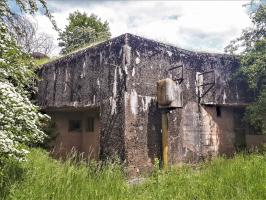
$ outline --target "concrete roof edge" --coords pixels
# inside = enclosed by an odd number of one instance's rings
[[[43,66],[45,66],[53,64],[57,62],[59,62],[66,59],[80,55],[84,53],[89,49],[96,48],[101,45],[108,43],[119,38],[124,38],[129,36],[129,38],[132,37],[139,39],[143,39],[157,44],[163,47],[167,47],[167,46],[175,49],[178,51],[185,52],[183,53],[197,54],[215,56],[224,56],[231,57],[231,58],[235,57],[234,55],[218,53],[212,53],[196,51],[188,50],[180,48],[171,44],[167,44],[160,41],[155,41],[157,40],[150,39],[140,36],[129,33],[125,33],[123,34],[105,41],[100,42],[90,45],[92,46],[85,47],[81,49],[74,52],[70,53],[66,55],[55,59],[42,65]]]
[[[164,43],[160,41],[153,39],[146,38],[142,36],[135,35],[130,33],[126,33],[120,36],[128,35],[132,37],[144,39],[149,41],[155,43],[159,44],[161,46],[165,46],[163,47],[167,46],[175,49],[181,51],[190,53],[199,54],[203,54],[215,56],[223,56],[234,57],[237,55],[233,55],[224,53],[218,53],[206,52],[191,50],[184,49],[176,46],[172,44],[166,43]]]
[[[118,38],[122,38],[125,37],[126,33],[121,35],[120,35],[116,37],[108,39],[108,40],[98,42],[97,44],[97,42],[93,44],[89,45],[88,46],[75,51],[68,54],[62,56],[53,60],[42,65],[43,66],[49,65],[63,60],[66,59],[76,56],[77,56],[86,52],[88,49],[97,48],[97,47],[106,43],[108,43]]]

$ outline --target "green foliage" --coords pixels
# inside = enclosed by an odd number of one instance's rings
[[[0,171],[3,172],[3,166],[9,159],[18,160],[24,160],[25,156],[28,152],[26,147],[43,141],[45,137],[44,133],[41,129],[48,116],[39,113],[37,106],[33,105],[29,98],[29,92],[27,89],[32,88],[35,77],[34,69],[30,56],[25,53],[19,48],[11,37],[11,35],[8,31],[5,24],[6,20],[10,20],[12,22],[14,16],[10,9],[6,0],[0,2],[0,103]],[[19,6],[22,12],[33,14],[38,10],[37,6],[38,2],[46,9],[46,4],[44,0],[34,1],[36,0],[16,0],[17,5]],[[45,11],[47,16],[49,16],[47,9]]]
[[[101,23],[101,19],[97,17],[97,16],[93,14],[89,16],[88,17],[86,13],[82,13],[78,11],[73,12],[75,13],[70,13],[68,20],[69,20],[69,24],[66,27],[64,31],[60,33],[59,41],[60,40],[59,46],[63,47],[61,52],[62,54],[66,54],[86,45],[88,45],[94,43],[98,41],[102,41],[110,38],[111,34],[110,35],[109,25],[107,21]]]
[[[249,84],[250,88],[260,90],[266,82],[266,35],[264,38],[258,41],[254,44],[253,48],[249,50],[246,54],[242,56],[241,61],[241,71],[242,73],[246,78]]]
[[[29,162],[22,163],[23,175],[19,180],[11,185],[8,196],[4,199],[36,200],[57,199],[75,200],[96,199],[119,199],[127,200],[138,199],[142,200],[155,199],[162,200],[167,199],[171,200],[176,199],[184,200],[188,199],[235,199],[248,200],[252,199],[261,200],[266,199],[266,154],[236,155],[233,159],[217,158],[212,161],[198,164],[194,166],[184,166],[177,168],[172,168],[167,171],[161,171],[157,168],[151,177],[146,177],[145,182],[135,185],[128,184],[120,166],[118,163],[107,163],[107,164],[92,162],[88,163],[84,162],[79,163],[73,162],[73,158],[69,158],[64,162],[55,160],[49,157],[47,153],[42,150],[32,150],[29,156]]]
[[[42,148],[46,149],[50,151],[50,150],[54,149],[56,143],[56,139],[59,133],[57,129],[56,128],[56,122],[54,120],[50,120],[44,127],[44,131],[47,136],[44,140],[42,144],[41,142],[38,146]]]
[[[0,22],[0,59],[1,57],[0,64],[0,78],[6,80],[11,79],[11,81],[14,85],[19,87],[21,89],[26,85],[30,83],[34,74],[32,70],[32,65],[31,60],[29,56],[23,52],[22,52],[20,48],[16,46],[15,42],[10,37],[8,34],[6,26],[2,23]]]
[[[34,73],[32,63],[28,55],[24,53],[16,46],[14,41],[8,36],[6,27],[0,21],[0,38],[1,36],[0,45],[1,46],[0,53],[0,130],[0,163],[11,157],[18,159],[23,159],[23,158],[27,152],[24,145],[29,145],[40,142],[45,138],[45,135],[40,128],[45,121],[47,116],[39,113],[37,107],[31,103],[28,97],[28,92],[24,89],[33,83]]]
[[[230,45],[226,47],[226,51],[233,53],[237,50],[243,48],[243,52],[241,54],[241,64],[240,75],[243,76],[248,83],[250,88],[254,90],[258,95],[255,103],[251,104],[247,109],[247,114],[246,118],[250,124],[260,129],[264,133],[266,133],[266,111],[265,113],[266,101],[265,89],[266,83],[266,6],[265,1],[252,1],[248,6],[251,11],[250,16],[253,24],[252,28],[245,29],[240,37],[233,41],[232,41]]]
[[[261,130],[263,134],[266,134],[266,88],[264,88],[261,92],[256,102],[249,106],[248,105],[246,119],[256,128]]]

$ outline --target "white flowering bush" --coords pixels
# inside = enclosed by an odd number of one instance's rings
[[[40,142],[44,139],[45,135],[39,128],[42,120],[45,116],[39,113],[37,107],[32,104],[29,100],[26,95],[23,95],[17,92],[15,87],[11,83],[5,82],[0,82],[0,103],[0,148],[1,156],[11,156],[18,159],[21,159],[28,152],[23,149],[24,145],[29,145]]]
[[[28,55],[22,52],[19,47],[18,48],[7,33],[5,25],[0,22],[0,161],[6,158],[13,158],[19,160],[23,160],[28,152],[25,147],[42,142],[45,137],[45,135],[41,128],[48,116],[42,114],[38,111],[38,107],[36,106],[29,100],[28,93],[24,88],[30,88],[29,86],[33,83],[34,77],[33,67]]]

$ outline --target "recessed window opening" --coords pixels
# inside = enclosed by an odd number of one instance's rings
[[[69,120],[69,130],[68,128],[69,132],[82,132],[82,125],[81,120]]]
[[[222,107],[218,106],[216,108],[216,113],[217,117],[221,117],[221,108]]]
[[[88,117],[87,122],[87,131],[90,132],[94,132],[94,118],[92,117]]]

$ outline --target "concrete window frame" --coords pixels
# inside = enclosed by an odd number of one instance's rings
[[[95,117],[90,116],[88,117],[87,118],[87,122],[86,131],[89,132],[94,132],[95,130]]]

